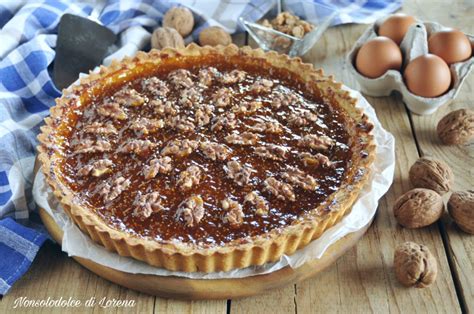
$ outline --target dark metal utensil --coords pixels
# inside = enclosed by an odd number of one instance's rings
[[[116,35],[108,28],[90,19],[70,14],[65,14],[60,19],[53,73],[53,80],[59,90],[69,86],[76,80],[81,72],[86,73],[101,63],[108,50],[116,41]]]

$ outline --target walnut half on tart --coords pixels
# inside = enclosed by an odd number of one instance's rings
[[[183,49],[141,52],[131,59],[125,59],[90,75],[68,90],[59,98],[39,136],[39,159],[48,182],[68,214],[85,233],[109,250],[170,270],[211,272],[224,271],[272,262],[305,246],[342,218],[350,209],[367,180],[375,149],[371,135],[372,125],[342,86],[309,65],[283,55],[233,45],[213,48],[191,45]]]

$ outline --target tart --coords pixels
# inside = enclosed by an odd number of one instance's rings
[[[272,262],[305,246],[342,218],[350,209],[369,177],[369,168],[374,158],[373,127],[365,114],[355,107],[356,100],[338,83],[299,59],[247,47],[239,48],[235,46],[202,47],[191,45],[183,49],[152,50],[104,67],[63,92],[39,136],[39,158],[48,183],[67,213],[84,233],[109,250],[173,271],[200,272],[224,271]]]

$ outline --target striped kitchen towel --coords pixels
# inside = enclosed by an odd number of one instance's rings
[[[103,60],[107,64],[112,59],[134,54],[137,50],[147,48],[151,31],[158,26],[164,13],[172,6],[176,5],[176,1],[150,0],[103,1],[31,0],[2,0],[0,4],[0,181],[0,295],[6,294],[11,286],[28,268],[47,235],[38,227],[28,228],[18,223],[29,223],[29,213],[36,208],[31,195],[36,138],[43,120],[49,113],[49,108],[54,105],[54,99],[62,94],[54,85],[50,71],[54,59],[58,25],[61,16],[66,13],[87,17],[92,13],[95,4],[100,3],[103,9],[98,16],[98,20],[117,34],[119,39],[112,55]],[[191,8],[195,16],[196,28],[192,35],[195,39],[200,30],[209,25],[218,25],[232,33],[238,29],[237,19],[241,14],[251,12],[263,12],[269,2],[265,0],[245,0],[207,1],[185,0],[178,3]],[[357,1],[348,12],[343,10],[337,23],[360,22],[370,23],[381,14],[385,14],[397,9],[400,5],[400,1],[369,1]],[[347,7],[348,1],[335,4]],[[254,19],[260,18],[259,14],[253,14]],[[325,0],[316,0],[323,2],[334,2]]]

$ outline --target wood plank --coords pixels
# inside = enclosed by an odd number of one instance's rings
[[[457,98],[448,106],[442,106],[434,115],[426,116],[411,115],[412,123],[419,149],[421,154],[435,157],[448,163],[452,169],[455,176],[454,190],[461,190],[474,189],[474,145],[454,146],[446,146],[439,140],[435,129],[439,120],[445,115],[451,111],[462,108],[469,108],[474,111],[474,104],[472,98],[474,87],[474,77],[472,73],[466,80]],[[441,230],[446,238],[447,249],[462,306],[465,312],[474,312],[474,237],[463,232],[454,225],[448,214],[440,221]],[[435,6],[422,6],[420,1],[407,3],[407,9],[415,13],[423,19],[435,20],[445,25],[457,28],[468,34],[474,34],[474,25],[472,21],[473,5],[466,7],[466,2],[460,1],[454,1],[450,3],[440,3]]]
[[[29,271],[15,284],[10,293],[3,297],[0,303],[0,313],[12,313],[16,298],[25,297],[31,300],[46,300],[50,298],[55,301],[60,298],[67,299],[71,298],[81,301],[81,306],[77,308],[69,308],[65,309],[60,307],[20,308],[20,312],[35,313],[63,313],[67,310],[80,313],[100,313],[112,310],[116,312],[128,312],[132,310],[140,313],[153,312],[155,297],[139,293],[126,289],[102,279],[81,266],[62,252],[59,246],[48,241],[40,251]],[[103,297],[110,301],[114,299],[119,300],[134,300],[136,304],[132,307],[115,307],[104,308],[98,303]],[[97,301],[96,306],[86,307],[85,302],[93,296]]]
[[[227,306],[226,301],[215,301],[211,300],[207,301],[192,301],[170,300],[172,299],[166,300],[157,298],[157,301],[155,307],[155,313],[182,313],[205,314],[222,313],[222,314],[227,312]]]
[[[231,313],[292,313],[296,312],[295,304],[296,296],[295,285],[289,285],[283,288],[274,290],[268,293],[263,295],[236,300],[232,300],[230,310]]]

